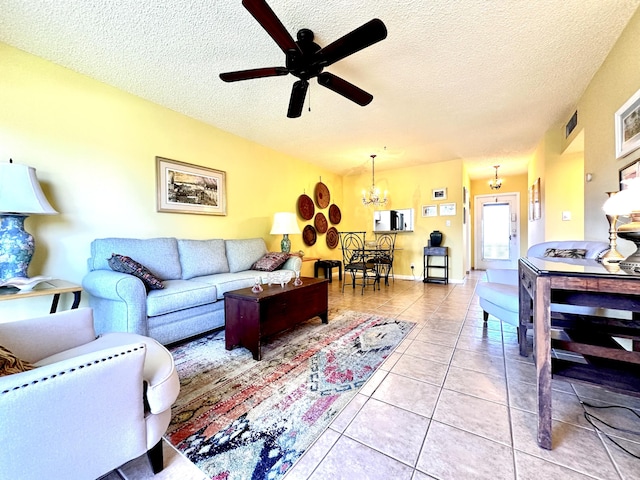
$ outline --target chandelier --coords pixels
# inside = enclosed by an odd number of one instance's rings
[[[489,185],[492,190],[497,190],[501,188],[503,180],[501,180],[503,179],[498,177],[498,169],[501,165],[494,165],[495,171],[495,178],[489,181]]]
[[[380,199],[380,191],[375,185],[375,159],[376,154],[370,155],[372,159],[372,183],[367,193],[367,190],[363,190],[362,195],[362,201],[363,205],[368,206],[374,206],[374,207],[386,205],[387,201],[387,191],[384,192],[384,197]]]

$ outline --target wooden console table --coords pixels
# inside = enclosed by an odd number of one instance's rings
[[[640,396],[640,325],[638,321],[640,310],[640,276],[628,274],[623,271],[613,272],[607,271],[604,266],[593,260],[571,263],[556,262],[533,258],[520,258],[519,263],[520,341],[521,354],[526,355],[525,334],[527,325],[533,320],[534,354],[537,376],[538,444],[545,449],[552,449],[552,425],[551,382],[552,376],[574,382],[585,382],[623,393]],[[633,313],[614,318],[599,316],[562,314],[552,311],[551,304],[567,304],[601,308]],[[612,337],[627,338],[632,343],[632,350],[626,350]],[[573,355],[555,356],[555,350],[573,353]]]
[[[11,287],[0,287],[0,301],[5,301],[21,299],[40,296],[53,295],[53,298],[50,313],[54,313],[57,311],[60,295],[64,293],[73,293],[74,297],[73,303],[71,309],[77,309],[81,299],[82,287],[64,280],[52,279],[53,280],[44,281],[36,285],[32,290],[26,291],[20,291],[19,289]]]
[[[278,284],[270,285],[262,285],[264,290],[259,293],[253,293],[251,287],[225,293],[225,348],[229,350],[238,345],[243,346],[251,351],[255,360],[261,360],[261,340],[266,337],[283,331],[315,316],[319,316],[324,324],[328,323],[328,280],[305,277],[300,277],[304,284],[295,287],[292,280],[283,287]]]

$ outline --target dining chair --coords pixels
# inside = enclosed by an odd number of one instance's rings
[[[393,266],[394,252],[397,232],[391,232],[389,233],[375,233],[376,251],[372,259],[372,260],[380,277],[384,274],[385,281],[385,285],[389,284],[388,280],[390,273],[393,281],[394,281]]]
[[[365,238],[365,232],[339,232],[343,257],[343,269],[345,273],[350,273],[352,279],[352,283],[354,290],[356,285],[356,278],[359,274],[362,279],[362,294],[367,284],[368,278],[373,278],[373,283],[374,291],[378,277],[375,265],[366,259]],[[343,293],[346,281],[343,281],[342,288]]]

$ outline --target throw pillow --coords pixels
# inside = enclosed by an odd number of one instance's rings
[[[164,286],[160,280],[145,267],[139,263],[127,256],[116,254],[115,253],[108,259],[108,263],[111,269],[117,272],[129,274],[133,275],[141,279],[144,283],[147,289],[163,289]]]
[[[282,266],[286,261],[290,255],[289,253],[279,252],[269,252],[264,255],[252,265],[251,269],[255,270],[264,271],[273,271]]]
[[[0,376],[10,375],[12,374],[19,373],[34,369],[36,367],[28,362],[20,360],[11,351],[0,345]]]
[[[583,259],[586,257],[587,249],[565,249],[549,248],[545,250],[544,256],[547,257],[569,258],[578,259]]]

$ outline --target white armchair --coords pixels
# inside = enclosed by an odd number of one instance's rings
[[[108,333],[96,339],[91,308],[82,308],[30,319],[0,324],[0,343],[22,360],[35,364],[38,368],[0,378],[0,409],[3,413],[0,425],[0,469],[3,478],[38,479],[94,479],[147,452],[154,474],[163,469],[161,440],[170,422],[172,406],[179,392],[179,382],[172,356],[167,349],[151,338],[131,333]]]

